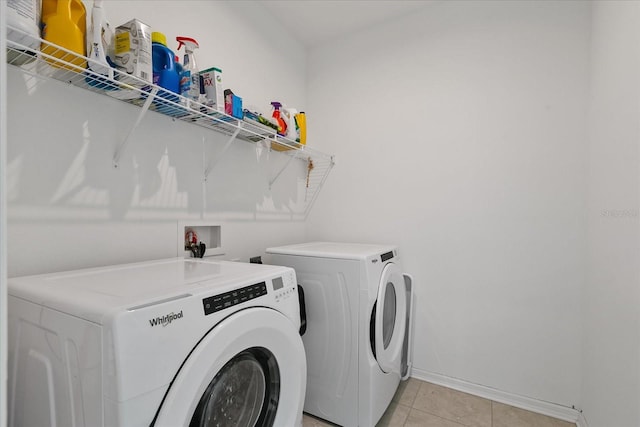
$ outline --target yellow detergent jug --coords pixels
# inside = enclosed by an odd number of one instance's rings
[[[42,0],[42,21],[43,25],[42,38],[48,42],[78,54],[69,53],[47,43],[42,43],[41,52],[52,57],[45,56],[46,60],[53,66],[80,72],[86,68],[86,13],[86,9],[81,0]],[[58,58],[77,67],[69,66],[53,58]]]
[[[297,142],[298,142],[302,145],[306,145],[306,138],[307,132],[306,117],[305,112],[301,112],[295,115],[296,123],[299,129],[299,138]]]

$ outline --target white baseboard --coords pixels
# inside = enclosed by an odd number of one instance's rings
[[[535,399],[503,391],[438,374],[428,372],[413,368],[411,376],[417,379],[488,399],[494,401],[566,421],[574,423],[580,422],[576,427],[588,427],[584,418],[578,410],[564,406]]]
[[[577,427],[588,427],[588,424],[582,412],[580,412],[576,423]]]

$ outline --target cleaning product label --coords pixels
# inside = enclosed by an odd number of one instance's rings
[[[188,93],[189,98],[190,98],[197,101],[199,99],[200,91],[200,80],[199,73],[196,73],[192,72],[190,76],[191,77],[191,81]]]
[[[131,45],[130,40],[130,34],[127,32],[122,32],[124,33],[117,34],[115,38],[115,51],[116,55],[121,55],[131,50],[130,45]]]
[[[191,74],[191,70],[184,70],[181,76],[180,83],[180,94],[183,96],[188,97],[189,95],[190,90],[192,82]]]
[[[36,16],[36,2],[32,0],[7,0],[8,7],[14,9],[17,14],[22,17],[27,18],[30,25],[32,21],[35,22]]]

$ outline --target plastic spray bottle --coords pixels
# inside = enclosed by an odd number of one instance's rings
[[[106,19],[105,12],[103,5],[103,0],[95,0],[93,5],[91,17],[90,39],[89,58],[87,65],[88,70],[101,76],[104,76],[107,80],[101,79],[93,75],[88,75],[86,78],[87,83],[93,86],[105,87],[109,87],[109,80],[114,79],[114,72],[107,58],[106,52],[111,41],[113,34],[109,24]]]
[[[179,36],[175,38],[178,42],[178,51],[183,45],[185,48],[185,52],[183,62],[183,70],[180,82],[180,94],[185,97],[194,101],[198,101],[200,97],[200,82],[199,71],[196,63],[194,51],[199,46],[196,40],[192,38]]]
[[[287,124],[281,115],[280,109],[283,105],[279,102],[274,101],[275,102],[271,102],[272,107],[273,105],[274,110],[272,114],[273,119],[277,122],[278,130],[278,134],[282,136],[286,136],[287,132]]]

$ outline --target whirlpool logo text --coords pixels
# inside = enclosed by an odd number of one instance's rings
[[[173,312],[168,314],[161,317],[157,317],[154,319],[150,319],[149,322],[151,326],[152,327],[156,326],[161,325],[164,327],[170,324],[172,321],[180,319],[183,317],[183,313],[182,309],[179,313],[175,313]]]

